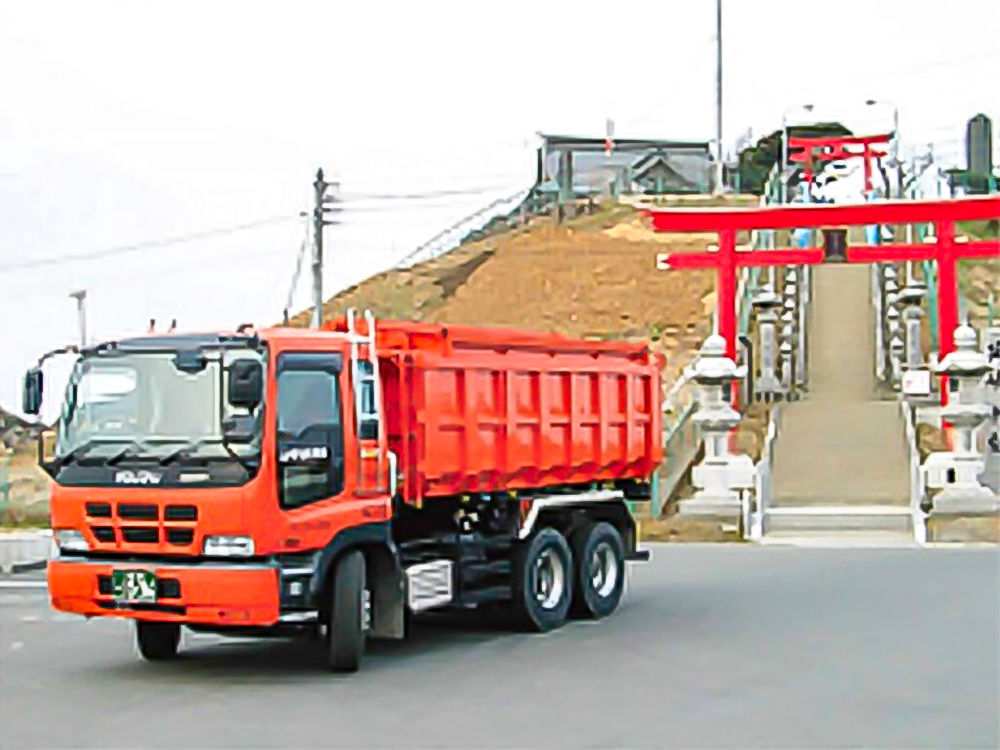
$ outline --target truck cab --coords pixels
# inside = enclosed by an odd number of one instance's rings
[[[178,651],[181,627],[234,635],[319,634],[332,669],[357,670],[366,637],[403,638],[409,614],[433,607],[509,602],[536,631],[558,626],[569,613],[574,586],[578,593],[576,610],[602,616],[618,605],[626,557],[636,558],[635,529],[620,491],[585,488],[536,502],[516,492],[437,498],[418,508],[401,497],[397,452],[391,451],[373,317],[366,313],[367,333],[359,334],[352,313],[345,331],[280,328],[232,333],[149,335],[82,349],[69,377],[51,455],[40,455],[40,464],[52,478],[51,521],[60,554],[47,567],[52,607],[85,616],[116,616],[134,619],[139,652],[148,659],[168,659]],[[43,397],[42,359],[25,377],[24,412],[38,415]],[[573,544],[597,566],[573,571]],[[582,588],[583,569],[594,576],[592,590]]]

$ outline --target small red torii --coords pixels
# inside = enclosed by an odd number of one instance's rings
[[[813,265],[831,262],[865,263],[934,260],[938,265],[938,317],[940,329],[940,358],[954,350],[954,331],[958,324],[957,260],[964,258],[1000,258],[1000,240],[956,242],[955,223],[1000,218],[1000,193],[987,196],[922,201],[900,200],[861,203],[856,205],[802,204],[746,208],[676,208],[642,207],[642,213],[650,218],[653,231],[661,232],[717,232],[719,250],[693,253],[658,253],[656,261],[658,270],[717,268],[717,302],[719,334],[725,339],[727,356],[735,359],[737,332],[737,274],[740,267]],[[736,250],[737,231],[807,228],[817,229],[879,224],[928,224],[936,225],[936,241],[919,244],[846,245],[844,257],[831,254],[831,246],[811,249]],[[947,390],[943,388],[942,399],[946,398]]]
[[[813,165],[815,161],[825,162],[842,160],[849,158],[863,158],[865,189],[866,193],[872,190],[873,159],[887,156],[887,152],[874,149],[876,145],[888,144],[892,138],[892,134],[877,134],[865,136],[833,136],[815,137],[793,136],[788,139],[788,161],[793,162],[800,162],[805,164],[803,171],[806,180],[811,183],[813,176]],[[848,146],[862,146],[862,151],[847,151]]]

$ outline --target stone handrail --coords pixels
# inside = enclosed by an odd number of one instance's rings
[[[760,459],[755,466],[756,470],[754,496],[755,506],[751,512],[748,498],[745,501],[743,538],[754,541],[759,541],[763,538],[764,530],[764,521],[771,497],[772,460],[773,444],[776,437],[781,406],[775,405],[770,409],[766,435]]]
[[[927,540],[927,515],[923,508],[923,501],[926,494],[926,474],[921,464],[918,437],[916,429],[916,410],[911,403],[904,398],[899,401],[905,428],[905,432],[908,445],[910,484],[910,505],[914,537],[915,541],[923,546]]]

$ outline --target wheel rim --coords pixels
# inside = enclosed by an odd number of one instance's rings
[[[534,592],[536,600],[542,609],[549,610],[556,608],[562,600],[566,587],[566,569],[562,560],[553,550],[549,549],[542,552],[535,561],[535,581]]]
[[[606,542],[602,542],[595,546],[591,556],[589,573],[592,587],[599,597],[605,598],[611,595],[617,586],[619,575],[619,567],[616,555],[610,544]]]

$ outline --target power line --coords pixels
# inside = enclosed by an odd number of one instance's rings
[[[838,82],[839,86],[860,81],[883,80],[917,70],[941,68],[946,68],[984,60],[1000,59],[1000,53],[996,52],[987,53],[937,60],[919,61],[897,68],[889,68],[884,70],[874,69],[862,75],[855,76]]]
[[[305,256],[307,249],[310,245],[310,223],[306,222],[305,230],[296,260],[295,268],[293,274],[291,283],[283,313],[284,324],[287,324],[289,320],[289,312],[294,301],[294,296],[297,289]]]
[[[390,201],[403,200],[420,200],[444,197],[454,197],[478,195],[507,189],[508,186],[492,186],[464,189],[446,189],[442,190],[395,194],[357,193],[348,193],[339,199],[348,204],[355,201],[382,200]]]
[[[677,96],[675,91],[670,90],[669,85],[663,86],[666,90],[655,102],[655,103],[645,110],[643,114],[626,122],[619,127],[623,128],[633,128],[638,125],[646,123],[654,119],[661,106]],[[715,33],[705,38],[692,57],[697,60],[707,51],[708,47],[716,41]]]
[[[92,260],[116,256],[148,249],[161,247],[215,237],[281,223],[297,218],[298,214],[281,215],[237,225],[181,235],[163,239],[146,241],[89,252],[72,254],[49,258],[37,259],[0,265],[0,272],[23,270],[80,261]]]

